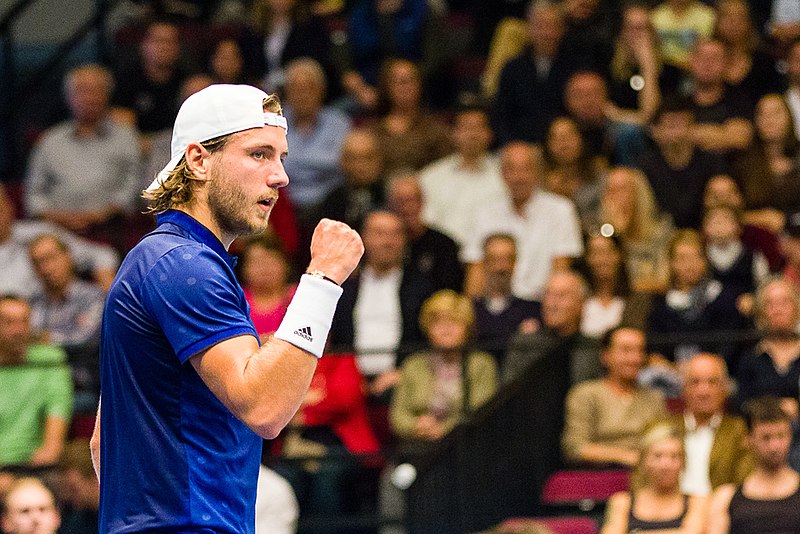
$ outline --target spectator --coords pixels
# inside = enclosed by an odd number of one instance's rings
[[[512,279],[515,268],[517,251],[515,239],[510,234],[493,234],[486,238],[483,248],[483,270],[485,274],[485,284],[483,293],[474,298],[476,338],[477,344],[494,355],[502,370],[506,355],[507,344],[514,334],[522,327],[530,329],[536,328],[540,313],[539,306],[536,302],[515,297],[512,292]]]
[[[99,497],[99,483],[92,464],[88,439],[78,439],[67,442],[60,464],[62,481],[59,487],[59,499],[62,504],[62,522],[60,534],[95,534],[99,533],[98,524]]]
[[[663,396],[659,391],[640,387],[637,383],[637,377],[645,362],[646,335],[641,330],[624,327],[620,327],[605,333],[601,348],[601,358],[608,371],[604,378],[584,382],[573,386],[569,391],[566,402],[565,428],[562,437],[562,453],[567,462],[599,466],[612,464],[633,467],[639,460],[638,444],[646,427],[667,415]]]
[[[712,35],[716,16],[714,10],[697,0],[664,0],[653,11],[651,15],[651,21],[661,44],[661,56],[666,63],[673,65],[682,69],[688,68],[692,51],[698,40]]]
[[[661,91],[676,91],[681,72],[673,65],[663,64],[660,52],[658,38],[650,21],[650,11],[644,5],[630,4],[622,10],[622,25],[616,37],[611,60],[608,66],[608,83],[609,107],[611,116],[627,122],[634,122],[639,119],[643,120],[642,124],[648,124],[657,110]]]
[[[374,86],[379,81],[381,65],[384,59],[394,57],[406,59],[410,61],[419,61],[423,59],[426,25],[430,10],[425,0],[380,0],[376,2],[365,0],[358,0],[353,3],[349,16],[350,40],[349,46],[353,71],[347,75],[357,74],[360,83]]]
[[[58,235],[60,239],[68,245],[74,261],[76,270],[84,277],[93,279],[105,289],[109,287],[114,277],[118,263],[116,253],[108,247],[85,240],[50,222],[31,220],[15,220],[12,205],[4,186],[0,183],[0,270],[4,273],[0,280],[0,294],[16,292],[27,298],[41,289],[27,251],[29,243],[38,236],[46,234]]]
[[[637,169],[622,167],[612,168],[607,176],[601,199],[600,215],[598,225],[604,231],[620,236],[626,252],[626,264],[633,291],[647,293],[663,291],[667,284],[668,272],[667,250],[666,244],[673,230],[671,218],[659,211],[653,191],[643,173]]]
[[[506,194],[500,174],[499,159],[489,150],[493,137],[489,115],[485,108],[475,105],[462,107],[456,112],[451,134],[456,151],[426,166],[420,171],[419,178],[425,200],[423,218],[426,223],[452,237],[463,250],[474,230],[474,211],[488,199],[497,200]]]
[[[448,154],[451,150],[446,126],[423,108],[422,80],[419,67],[408,59],[389,59],[384,63],[381,73],[379,91],[385,110],[380,115],[374,127],[382,152],[386,172],[390,173],[404,169],[418,170]]]
[[[708,264],[701,235],[693,230],[680,230],[674,235],[669,244],[670,285],[665,295],[660,295],[655,298],[647,320],[649,335],[671,336],[673,340],[659,344],[657,352],[672,363],[679,363],[700,351],[711,351],[722,355],[731,364],[735,365],[741,348],[737,342],[723,335],[718,335],[716,341],[697,342],[687,334],[703,332],[728,331],[746,328],[747,322],[738,311],[736,293],[710,277]]]
[[[48,342],[64,348],[80,347],[97,349],[99,343],[99,331],[105,297],[105,293],[101,287],[95,284],[81,280],[76,275],[72,258],[67,245],[56,236],[51,234],[44,234],[34,239],[29,246],[29,255],[43,289],[30,299],[31,315],[31,325],[35,333],[42,334]]]
[[[574,385],[585,381],[599,378],[602,374],[597,340],[584,336],[580,331],[581,312],[588,292],[587,284],[580,275],[572,271],[557,271],[552,274],[545,288],[541,308],[541,327],[533,332],[521,332],[512,338],[508,347],[508,354],[502,370],[503,383],[508,384],[525,375],[534,363],[550,353],[563,354],[565,358],[564,367],[568,375],[569,385]]]
[[[400,380],[391,405],[390,420],[394,433],[403,440],[428,442],[440,439],[468,414],[489,400],[495,393],[497,386],[497,368],[493,358],[488,353],[470,350],[467,346],[474,323],[474,316],[472,306],[468,298],[451,290],[444,290],[434,293],[423,305],[420,315],[420,324],[431,345],[430,350],[416,353],[408,357],[402,365]]]
[[[28,214],[55,223],[83,236],[109,243],[122,250],[119,227],[123,216],[131,213],[138,190],[139,154],[135,131],[131,127],[118,124],[109,118],[108,100],[114,85],[111,75],[103,66],[85,65],[71,70],[64,79],[64,90],[71,114],[71,119],[48,130],[36,145],[30,158],[26,180],[25,206]]]
[[[742,303],[743,296],[747,301],[752,301],[752,295],[757,287],[769,274],[769,266],[765,257],[748,246],[742,241],[742,227],[740,211],[728,206],[719,206],[706,210],[703,222],[703,236],[705,240],[707,258],[711,276],[738,295],[740,300],[740,308],[748,315],[751,305]]]
[[[576,59],[561,45],[566,28],[565,16],[560,4],[545,0],[540,0],[530,4],[528,11],[528,30],[532,44],[524,52],[507,63],[502,70],[496,95],[493,115],[495,130],[500,146],[513,141],[544,142],[547,124],[564,112],[563,95],[567,79],[578,67]]]
[[[297,285],[291,282],[291,272],[289,260],[274,235],[260,234],[247,239],[241,254],[241,275],[243,291],[250,308],[250,316],[262,342],[277,330],[292,299]]]
[[[326,70],[330,70],[330,46],[327,32],[321,20],[310,13],[305,2],[298,0],[257,0],[251,3],[251,20],[258,38],[258,43],[254,45],[255,51],[246,55],[257,58],[258,74],[262,79],[262,85],[269,92],[277,91],[283,88],[288,76],[286,69],[291,61],[304,57],[314,59]],[[328,78],[327,82],[334,81]]]
[[[700,353],[688,359],[681,369],[682,383],[683,413],[672,415],[665,421],[683,440],[685,455],[685,468],[681,476],[680,487],[684,494],[709,496],[713,490],[724,484],[741,483],[752,467],[752,461],[745,444],[746,427],[744,421],[738,416],[725,413],[726,403],[730,388],[730,380],[724,359],[717,355],[709,353]]]
[[[731,86],[743,92],[749,101],[756,102],[766,94],[779,92],[782,88],[781,78],[778,72],[774,61],[769,53],[761,49],[760,35],[752,20],[750,7],[746,0],[722,0],[716,4],[717,17],[715,35],[726,47],[727,55],[726,82]]]
[[[514,272],[513,289],[515,296],[526,299],[537,299],[551,272],[569,266],[571,258],[579,256],[584,252],[580,236],[580,226],[574,205],[568,200],[543,190],[539,186],[544,172],[541,154],[535,146],[524,142],[514,142],[505,146],[501,153],[501,173],[509,193],[508,198],[484,204],[474,213],[475,231],[468,245],[462,253],[463,260],[468,264],[466,288],[471,295],[479,294],[483,285],[483,274],[481,270],[482,246],[487,236],[498,233],[508,233],[514,236],[518,249],[517,264]]]
[[[771,228],[776,227],[782,228],[784,224],[784,215],[768,208],[764,210],[753,210],[744,212],[741,238],[744,245],[763,254],[769,264],[770,271],[777,272],[783,267],[784,260],[778,236]],[[744,200],[738,185],[734,179],[728,175],[716,175],[707,182],[704,194],[704,206],[706,210],[719,206],[728,206],[741,213],[744,209]]]
[[[289,481],[297,498],[303,516],[321,515],[331,517],[343,514],[348,511],[348,489],[353,487],[361,461],[354,455],[378,453],[379,446],[367,419],[366,401],[361,386],[361,378],[353,354],[330,354],[319,361],[303,404],[283,433],[279,459],[273,466],[274,470]]]
[[[615,164],[624,165],[632,165],[640,159],[645,146],[645,134],[643,127],[658,104],[658,100],[648,103],[650,110],[646,113],[638,109],[625,113],[615,114],[613,108],[609,108],[608,93],[606,82],[599,73],[587,71],[579,71],[570,76],[565,87],[564,99],[566,108],[569,114],[577,123],[591,156],[603,156]]]
[[[627,272],[624,247],[621,239],[616,235],[605,235],[595,232],[586,237],[586,255],[580,266],[588,283],[589,291],[583,306],[580,325],[582,335],[599,338],[609,330],[621,325],[643,328],[650,304],[650,297],[632,290]]]
[[[15,481],[5,496],[2,517],[2,529],[5,534],[26,534],[30,533],[43,534],[57,534],[61,519],[53,494],[39,479],[26,477]]]
[[[423,302],[432,292],[432,283],[413,269],[403,265],[406,243],[402,220],[394,214],[386,211],[376,211],[368,215],[361,231],[365,250],[360,269],[345,282],[331,328],[330,344],[337,347],[355,347],[359,370],[366,380],[368,395],[386,402],[399,378],[396,351],[408,352],[410,347],[423,341],[418,324],[419,311]]]
[[[601,157],[592,157],[587,149],[576,122],[568,117],[558,117],[550,124],[544,149],[544,157],[546,168],[545,186],[550,191],[573,200],[584,228],[588,227],[597,219],[605,169],[605,160]]]
[[[286,160],[285,167],[290,179],[289,192],[296,210],[301,228],[310,240],[311,231],[316,223],[315,216],[320,205],[328,193],[343,182],[338,168],[342,145],[351,125],[349,118],[338,110],[323,105],[326,88],[324,71],[319,63],[309,58],[298,58],[287,64],[284,113],[289,125],[287,140],[292,147],[293,157]]]
[[[706,520],[706,497],[690,496],[682,491],[679,483],[682,470],[686,465],[684,444],[679,434],[667,425],[661,424],[653,427],[642,436],[640,447],[640,456],[635,469],[640,485],[629,491],[613,494],[609,501],[601,534],[622,534],[647,531],[670,532],[685,534],[702,534]]]
[[[661,209],[672,216],[674,224],[679,228],[699,228],[702,215],[702,194],[707,181],[713,176],[724,172],[723,161],[718,157],[710,154],[698,146],[693,135],[698,126],[689,102],[679,99],[674,99],[665,102],[656,115],[651,130],[655,145],[644,156],[638,166],[646,175]]]
[[[188,73],[181,60],[182,47],[179,26],[166,19],[156,19],[148,24],[139,47],[138,58],[129,64],[120,66],[115,78],[118,82],[112,102],[114,106],[114,117],[121,122],[135,126],[142,136],[142,147],[145,154],[149,152],[149,136],[161,130],[172,127],[180,104],[179,97],[181,84]]]
[[[58,461],[63,449],[72,412],[72,386],[63,351],[55,346],[34,343],[31,334],[29,302],[17,297],[5,296],[0,299],[0,422],[0,465],[51,466]]]
[[[788,88],[785,94],[786,101],[791,111],[794,124],[794,131],[799,141],[800,139],[800,38],[789,48],[787,55],[787,71],[786,75]]]
[[[716,489],[710,506],[708,534],[724,534],[742,532],[777,533],[794,531],[800,523],[800,475],[787,464],[791,440],[791,419],[782,409],[777,399],[767,397],[752,401],[748,406],[746,417],[748,431],[747,442],[755,460],[755,468],[741,485],[728,484]]]
[[[605,69],[610,61],[613,36],[617,25],[615,19],[618,13],[616,9],[604,4],[599,0],[569,0],[562,3],[565,15],[566,27],[564,38],[564,47],[577,57],[585,67],[595,69]]]
[[[385,185],[382,155],[377,137],[371,130],[363,128],[354,128],[347,135],[342,145],[339,166],[344,177],[344,183],[330,192],[322,203],[320,209],[320,216],[344,222],[354,228],[359,228],[363,225],[364,219],[370,212],[382,208],[385,203]]]
[[[434,284],[435,289],[451,289],[459,293],[463,289],[464,271],[459,259],[459,249],[457,244],[448,236],[426,225],[421,218],[425,201],[416,175],[399,173],[390,178],[387,188],[387,203],[389,208],[400,217],[404,224],[408,246],[408,261],[413,268],[431,280]]]
[[[237,40],[233,38],[222,38],[213,44],[208,61],[208,72],[215,83],[238,84],[247,83],[251,85],[257,85],[252,74],[246,71],[246,66],[243,49]]]
[[[754,116],[755,132],[753,142],[744,153],[736,159],[732,167],[732,175],[742,186],[746,208],[752,210],[774,208],[786,212],[793,212],[800,209],[800,143],[794,131],[790,110],[782,96],[777,94],[770,94],[761,98],[757,103]]]
[[[71,256],[65,244],[55,235],[46,234],[36,238],[29,246],[29,255],[43,289],[30,298],[31,326],[34,332],[47,342],[62,348],[67,352],[74,386],[74,409],[80,413],[94,413],[100,394],[99,348],[101,323],[105,298],[105,292],[100,286],[77,278]]]
[[[783,409],[794,422],[800,417],[798,402],[800,395],[800,337],[797,332],[798,322],[800,318],[800,301],[796,290],[785,278],[774,278],[764,283],[757,292],[755,314],[756,325],[763,334],[759,343],[751,353],[742,357],[737,373],[739,400],[739,407],[743,409],[746,403],[751,399],[765,395],[779,397]]]
[[[695,141],[699,147],[710,152],[727,155],[747,148],[752,141],[753,129],[750,121],[754,103],[741,92],[727,86],[725,77],[727,61],[725,45],[718,40],[702,39],[697,42],[691,57],[690,73],[693,85],[690,95],[693,107],[696,124],[692,132]]]

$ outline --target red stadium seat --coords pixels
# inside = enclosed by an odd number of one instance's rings
[[[550,476],[545,483],[542,493],[542,503],[548,505],[576,505],[581,511],[590,511],[599,503],[604,503],[614,493],[627,490],[629,485],[630,471],[623,469],[613,469],[609,470],[567,470],[559,471]]]

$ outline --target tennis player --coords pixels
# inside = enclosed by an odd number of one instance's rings
[[[171,146],[172,159],[145,192],[159,223],[126,257],[108,294],[103,321],[101,349],[101,403],[91,448],[101,487],[99,525],[101,533],[252,533],[262,438],[273,438],[288,423],[303,399],[324,346],[344,280],[356,266],[364,250],[359,235],[343,223],[323,219],[313,233],[310,264],[276,335],[261,347],[240,286],[234,276],[235,259],[226,252],[236,237],[264,231],[281,187],[289,183],[282,162],[287,155],[286,122],[277,98],[251,86],[215,84],[187,98],[176,117]]]

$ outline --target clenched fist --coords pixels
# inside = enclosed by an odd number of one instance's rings
[[[323,218],[318,224],[314,231],[311,242],[311,260],[308,267],[308,271],[320,271],[338,284],[343,283],[358,264],[364,251],[364,247],[361,238],[357,232],[344,223]]]

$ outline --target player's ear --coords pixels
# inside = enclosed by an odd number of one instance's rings
[[[186,147],[185,157],[187,166],[192,173],[198,180],[205,181],[209,180],[209,162],[210,152],[204,147],[198,143],[191,143]]]

